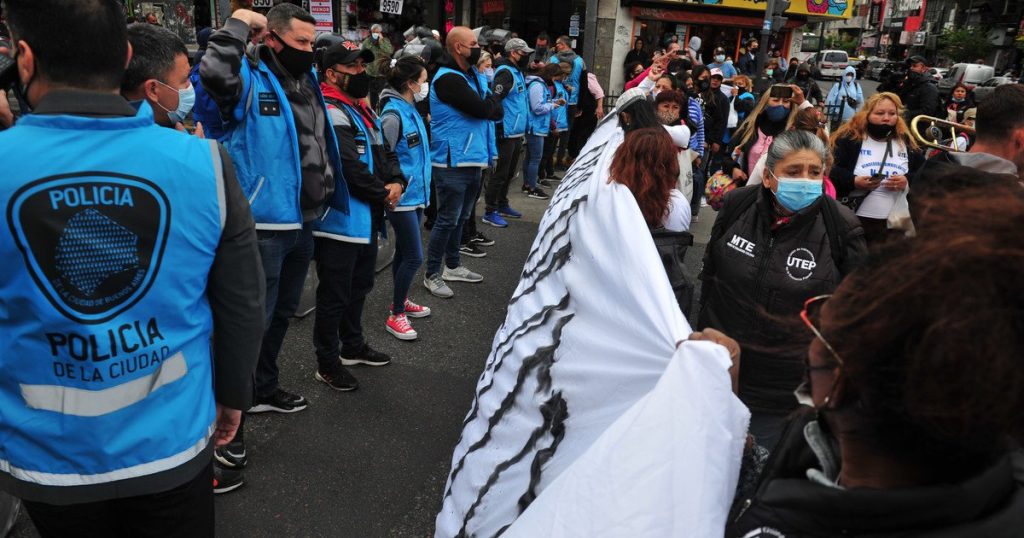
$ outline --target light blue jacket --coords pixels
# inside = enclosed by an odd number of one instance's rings
[[[429,196],[431,177],[430,143],[426,128],[416,108],[399,96],[393,96],[386,101],[382,111],[382,118],[392,113],[399,118],[402,127],[401,136],[394,149],[398,157],[402,171],[408,184],[398,204],[399,208],[415,208],[426,207],[429,203]]]
[[[834,116],[841,108],[842,112],[841,121],[845,123],[863,107],[864,101],[864,97],[862,87],[856,80],[856,69],[849,65],[844,71],[843,78],[832,86],[825,100],[830,116]],[[845,98],[850,97],[857,101],[857,105],[851,107]],[[847,75],[853,75],[854,78],[851,82],[847,82]]]
[[[537,76],[532,75],[527,77],[527,84],[529,96],[529,111],[530,115],[527,130],[527,134],[538,136],[546,136],[550,133],[551,115],[556,108],[556,104],[552,101],[552,95],[543,79]]]
[[[514,138],[523,136],[526,130],[527,118],[527,103],[526,86],[524,76],[520,70],[506,64],[498,67],[496,72],[509,71],[514,80],[513,87],[503,100],[504,116],[502,121],[503,133],[504,138]]]
[[[354,196],[348,200],[349,212],[344,212],[328,207],[324,215],[314,223],[314,236],[352,243],[369,244],[372,233],[372,209],[369,204]],[[354,126],[354,138],[361,161],[373,172],[375,167],[371,145],[380,144],[380,123],[376,118],[376,132],[369,130],[362,120],[360,113],[347,104],[341,103],[336,108],[333,104],[328,110],[332,125]]]
[[[437,98],[436,93],[432,91],[429,96],[431,116],[431,154],[433,167],[468,167],[485,168],[491,166],[497,157],[494,122],[489,120],[474,118]],[[435,80],[445,75],[451,74],[462,77],[471,89],[483,99],[489,94],[487,79],[473,67],[472,74],[476,77],[476,81],[471,81],[466,74],[443,65],[434,76]]]

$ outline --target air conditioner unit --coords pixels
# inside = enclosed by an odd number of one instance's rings
[[[997,28],[989,31],[988,36],[988,40],[993,46],[1002,47],[1012,45],[1014,37],[1012,31],[1007,31],[1007,29],[1001,28]]]

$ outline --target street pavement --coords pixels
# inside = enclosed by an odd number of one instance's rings
[[[463,257],[463,264],[485,276],[482,284],[452,283],[455,297],[447,300],[431,297],[422,284],[422,269],[415,280],[410,297],[434,311],[429,318],[412,320],[420,338],[413,342],[400,342],[384,330],[392,286],[389,268],[380,273],[365,308],[364,325],[369,344],[393,357],[390,366],[352,368],[361,385],[358,391],[341,394],[314,380],[315,360],[311,339],[313,315],[292,323],[279,360],[282,387],[305,396],[310,401],[307,410],[289,415],[270,413],[249,417],[245,432],[249,459],[244,488],[216,498],[217,536],[228,538],[289,537],[293,536],[420,537],[431,535],[455,444],[494,335],[502,321],[547,202],[524,197],[514,179],[510,199],[525,216],[501,230],[481,223],[478,228],[497,242],[483,259]],[[686,273],[694,283],[716,213],[705,206],[691,229],[696,241],[686,254]],[[38,537],[24,514],[11,535],[18,538]],[[865,95],[873,93],[878,83],[864,80]],[[819,82],[826,94],[831,82]]]

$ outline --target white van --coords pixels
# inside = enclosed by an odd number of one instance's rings
[[[963,84],[970,90],[991,78],[995,76],[995,70],[993,66],[971,63],[959,63],[952,66],[942,80],[938,82],[938,88],[940,96],[944,98],[950,95],[953,88],[959,84]]]
[[[833,78],[837,80],[841,79],[846,68],[849,64],[849,57],[847,52],[842,50],[824,50],[815,54],[811,61],[812,65],[816,70],[818,75],[823,79]]]

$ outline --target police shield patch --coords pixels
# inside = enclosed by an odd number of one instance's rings
[[[28,269],[42,293],[65,316],[81,323],[99,323],[109,320],[133,305],[146,293],[158,272],[167,238],[170,220],[170,208],[165,194],[152,182],[138,177],[102,172],[88,172],[78,174],[54,176],[32,182],[15,193],[7,207],[7,218]]]

